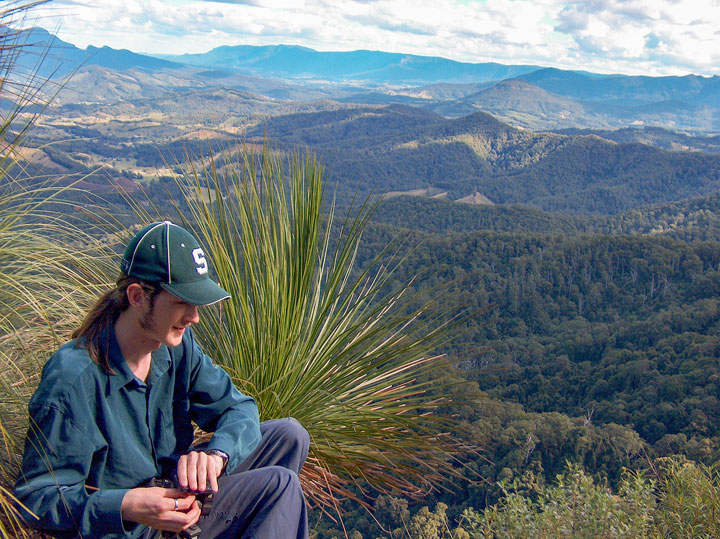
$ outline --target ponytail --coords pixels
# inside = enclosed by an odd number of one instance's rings
[[[119,315],[129,307],[129,302],[126,291],[130,285],[136,283],[141,285],[149,297],[151,308],[154,303],[155,298],[162,289],[157,283],[147,283],[136,278],[127,276],[123,273],[119,277],[115,288],[104,293],[89,311],[79,328],[72,333],[72,338],[77,340],[78,345],[86,348],[92,360],[101,366],[106,373],[115,374],[109,363],[110,331]]]

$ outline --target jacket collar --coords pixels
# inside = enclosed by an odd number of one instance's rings
[[[150,371],[148,378],[148,384],[151,385],[166,372],[169,370],[172,361],[169,348],[164,345],[152,353],[152,361]]]
[[[109,332],[109,364],[115,374],[108,375],[108,380],[106,390],[108,395],[112,394],[129,383],[137,381],[137,379],[127,363],[122,353],[116,338],[114,327],[110,327],[107,331]],[[151,384],[164,373],[168,371],[171,361],[171,357],[167,346],[163,345],[157,350],[152,353],[152,361],[150,371],[148,378],[148,384]]]

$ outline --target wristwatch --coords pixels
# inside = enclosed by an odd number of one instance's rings
[[[206,454],[210,455],[219,456],[223,461],[223,466],[222,471],[224,471],[226,466],[229,459],[229,456],[223,451],[216,449],[209,449],[204,451]]]

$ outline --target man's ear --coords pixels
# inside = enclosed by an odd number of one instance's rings
[[[146,296],[145,292],[143,288],[140,284],[136,283],[132,283],[127,287],[126,292],[130,307],[131,306],[143,306],[146,300]]]

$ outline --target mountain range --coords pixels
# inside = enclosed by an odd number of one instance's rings
[[[442,58],[362,50],[347,52],[320,52],[304,47],[283,45],[269,46],[242,46],[222,46],[203,54],[163,55],[162,57],[181,63],[205,67],[240,69],[257,75],[310,80],[323,80],[370,85],[417,85],[442,80],[456,82],[481,82],[504,79],[535,71],[538,66],[516,65],[508,66],[496,63],[464,63]]]
[[[59,97],[59,103],[93,103],[159,97],[164,94],[221,87],[259,94],[260,98],[293,101],[335,100],[347,104],[403,104],[427,109],[447,117],[459,117],[479,111],[488,112],[513,126],[534,130],[548,130],[565,128],[614,129],[636,126],[654,126],[700,134],[720,132],[720,76],[650,77],[596,74],[531,66],[456,62],[447,59],[371,51],[323,52],[296,46],[223,46],[202,54],[155,57],[106,47],[81,49],[60,40],[41,29],[34,29],[28,33],[28,41],[36,44],[36,51],[20,59],[28,69],[36,64],[38,51],[48,52],[40,74],[57,78],[75,73]]]

